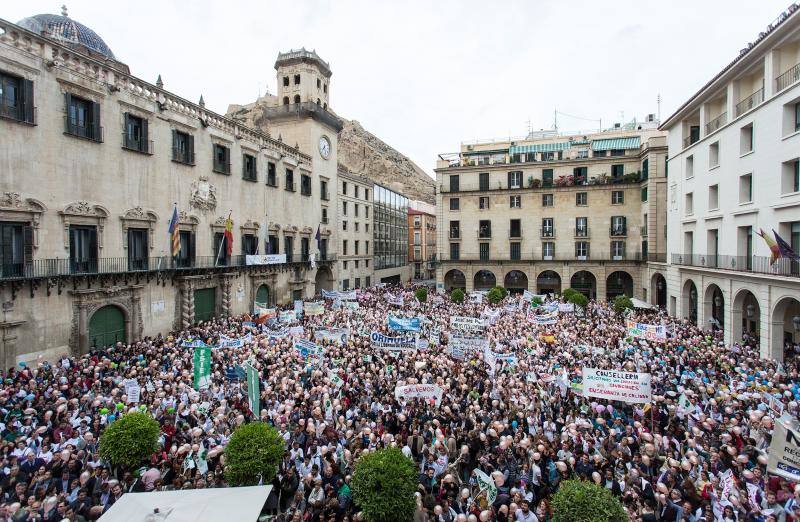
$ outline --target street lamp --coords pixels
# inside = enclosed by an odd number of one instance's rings
[[[796,331],[800,331],[800,315],[795,315],[792,320],[795,332]]]
[[[722,297],[718,295],[714,297],[714,302],[717,307],[721,307],[722,305]]]
[[[659,291],[663,290],[664,286],[664,284],[662,280],[658,280],[657,284],[657,288]]]
[[[752,318],[754,314],[754,305],[751,303],[746,306],[746,314],[748,318]]]

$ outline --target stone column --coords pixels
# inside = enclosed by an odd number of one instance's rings
[[[141,325],[141,297],[137,295],[134,295],[131,300],[131,335],[129,338],[129,342],[140,341],[141,331],[140,327]]]
[[[227,317],[231,315],[231,277],[227,275],[220,275],[220,286],[222,291],[221,300],[221,308],[220,312],[223,317]]]
[[[78,335],[78,354],[82,354],[87,352],[89,347],[88,336],[88,316],[86,304],[82,302],[78,304],[79,310]]]

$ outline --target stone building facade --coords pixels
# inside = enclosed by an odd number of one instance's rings
[[[373,249],[373,221],[374,213],[372,208],[373,182],[366,178],[339,170],[339,176],[337,207],[339,216],[338,233],[340,240],[338,260],[338,268],[339,290],[347,290],[371,286],[374,278]]]
[[[499,284],[513,292],[559,292],[571,286],[590,297],[609,298],[622,294],[648,299],[649,286],[642,276],[647,259],[664,259],[666,210],[659,198],[664,198],[666,146],[664,133],[658,131],[651,117],[645,123],[634,123],[596,134],[566,136],[547,132],[512,141],[464,144],[457,154],[441,155],[437,165],[438,262],[436,272],[437,290],[448,292],[457,287],[467,290],[485,290]]]
[[[283,303],[336,287],[336,204],[322,197],[326,183],[333,194],[337,183],[336,136],[342,124],[327,110],[330,70],[315,53],[279,55],[275,68],[280,86],[289,75],[291,91],[299,74],[303,97],[271,115],[280,134],[269,135],[243,125],[167,91],[159,79],[154,85],[132,75],[93,31],[64,16],[39,15],[15,24],[0,19],[0,81],[3,87],[0,128],[0,226],[3,235],[0,292],[3,314],[0,324],[0,362],[6,368],[19,362],[52,358],[67,351],[78,352],[117,341],[132,341],[215,316],[251,311],[253,302]],[[326,80],[324,106],[311,101],[317,78]],[[177,257],[168,229],[174,213],[177,217]],[[245,255],[270,253],[278,256],[249,263]],[[233,250],[228,255],[225,228],[230,218]],[[322,220],[325,207],[330,223]]]
[[[409,250],[408,257],[413,279],[427,281],[435,279],[437,229],[435,206],[421,201],[411,200],[409,204],[408,219],[408,226]]]

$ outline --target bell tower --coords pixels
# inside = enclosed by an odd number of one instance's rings
[[[330,84],[331,71],[328,63],[322,60],[314,50],[310,51],[304,48],[297,50],[291,50],[285,53],[279,53],[275,65],[277,80],[278,105],[288,105],[307,102],[314,103],[327,110],[329,106]]]

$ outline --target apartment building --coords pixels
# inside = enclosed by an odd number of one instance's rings
[[[671,115],[660,128],[669,133],[668,266],[654,267],[651,276],[667,286],[670,312],[709,328],[722,328],[727,342],[738,342],[745,332],[759,337],[762,355],[782,358],[785,342],[800,342],[800,263],[785,256],[772,263],[768,245],[758,234],[762,229],[773,239],[773,230],[796,251],[800,251],[800,8],[795,3],[738,53],[734,59]]]
[[[513,292],[528,290],[541,293],[558,292],[571,286],[592,298],[609,298],[622,294],[646,298],[651,288],[643,276],[646,259],[663,260],[667,251],[664,233],[666,210],[659,200],[665,198],[666,138],[652,115],[643,122],[631,122],[599,133],[562,134],[552,131],[533,133],[521,139],[463,144],[459,153],[440,155],[436,170],[437,184],[438,262],[436,272],[437,290],[450,292],[453,288],[482,291],[499,284]]]
[[[346,290],[371,286],[374,271],[372,243],[373,237],[372,220],[374,216],[372,209],[371,198],[373,194],[373,182],[369,179],[340,170],[338,175],[339,179],[338,209],[339,217],[339,233],[340,241],[338,261],[339,267],[338,274],[340,290]]]
[[[407,198],[400,193],[378,184],[373,184],[373,211],[374,277],[375,283],[393,284],[403,284],[409,281],[411,277],[408,261],[408,215],[409,203]]]

